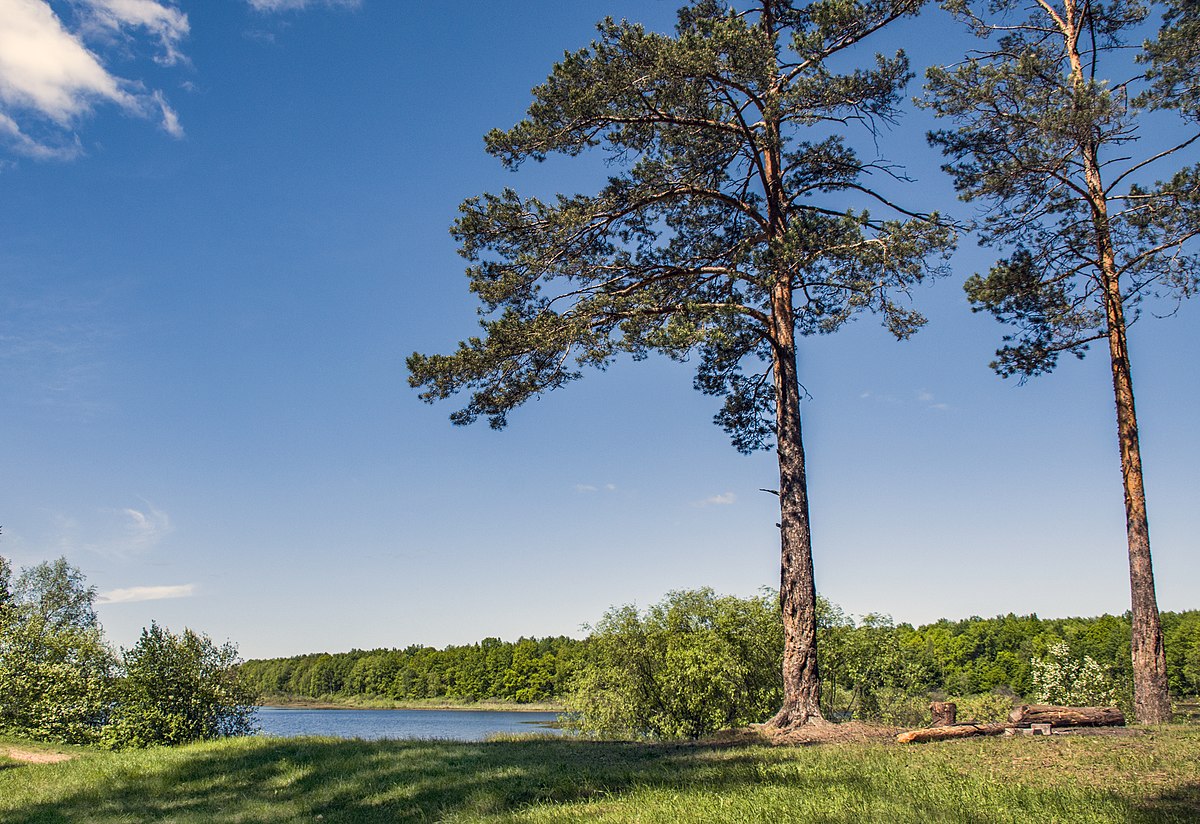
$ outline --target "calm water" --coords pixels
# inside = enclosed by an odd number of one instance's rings
[[[556,720],[558,714],[549,712],[414,710],[306,709],[261,707],[257,711],[257,719],[264,735],[289,737],[311,735],[367,739],[445,739],[467,741],[480,741],[495,733],[562,733],[548,725]]]

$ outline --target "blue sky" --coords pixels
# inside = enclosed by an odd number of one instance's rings
[[[0,550],[20,567],[65,554],[101,592],[100,616],[114,642],[128,646],[151,619],[237,641],[246,657],[574,633],[615,603],[651,604],[669,590],[706,585],[743,596],[778,581],[776,533],[774,454],[738,455],[711,421],[717,402],[693,391],[689,367],[654,359],[592,375],[515,413],[506,431],[450,426],[451,405],[424,406],[404,382],[407,353],[446,351],[475,328],[474,308],[448,228],[463,198],[510,184],[526,192],[590,190],[604,170],[595,160],[554,160],[509,174],[482,150],[482,134],[517,121],[555,58],[590,41],[594,22],[607,14],[669,28],[675,2],[487,2],[448,13],[443,3],[394,2],[80,0],[71,4],[0,0]],[[909,622],[1010,612],[1058,616],[1124,612],[1129,600],[1120,478],[1105,352],[1018,387],[986,369],[1002,328],[967,308],[960,282],[990,259],[965,238],[952,276],[914,295],[931,322],[911,342],[896,343],[869,317],[801,348],[818,590],[851,613],[884,612]],[[1198,306],[1186,304],[1172,317],[1142,320],[1131,333],[1160,607],[1199,607]],[[921,136],[930,122],[913,112],[879,144],[917,178],[907,202],[964,214]],[[931,13],[888,32],[882,47],[908,46],[917,70],[952,56],[949,24]]]

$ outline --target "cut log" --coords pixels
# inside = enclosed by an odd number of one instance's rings
[[[947,702],[935,701],[930,704],[930,709],[932,718],[931,727],[939,727],[956,725],[956,704],[952,702]]]
[[[1035,723],[1048,724],[1054,727],[1116,726],[1125,726],[1125,719],[1120,709],[1116,707],[1073,707],[1046,705],[1023,705],[1018,707],[1010,714],[1009,719],[1013,725],[1025,727]]]
[[[899,743],[921,743],[933,741],[984,735],[1000,735],[1011,725],[1003,724],[956,724],[909,731],[896,736]]]

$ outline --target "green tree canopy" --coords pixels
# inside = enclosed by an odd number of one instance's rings
[[[10,598],[0,598],[0,731],[36,739],[76,743],[95,742],[108,713],[115,657],[105,642],[94,611],[95,589],[87,586],[82,572],[62,558],[21,571]],[[4,593],[11,567],[0,556],[0,593]]]
[[[566,55],[538,88],[524,121],[486,135],[486,149],[511,169],[556,154],[575,156],[593,149],[608,154],[614,173],[595,194],[561,194],[551,199],[523,197],[511,189],[468,199],[452,230],[469,265],[470,288],[480,299],[482,335],[464,340],[452,355],[410,356],[411,383],[428,402],[467,392],[467,403],[451,417],[462,425],[482,417],[501,428],[514,407],[627,355],[639,360],[655,352],[680,360],[696,358],[696,389],[725,399],[715,418],[742,452],[775,446],[780,466],[781,596],[785,628],[784,705],[775,721],[783,726],[819,717],[815,607],[796,353],[797,336],[832,333],[860,312],[875,312],[898,339],[909,336],[925,320],[902,300],[915,283],[941,272],[939,255],[951,244],[951,232],[932,215],[909,213],[871,186],[895,172],[882,158],[860,156],[847,134],[874,131],[897,115],[910,71],[904,54],[860,56],[854,47],[886,25],[919,9],[920,0],[844,0],[732,2],[696,0],[680,10],[674,36],[651,32],[632,22],[604,20],[591,46]],[[844,68],[852,52],[858,66]]]

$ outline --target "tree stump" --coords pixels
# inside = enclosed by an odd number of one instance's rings
[[[950,726],[956,724],[956,704],[952,702],[947,702],[935,701],[930,704],[930,709],[932,718],[930,726],[935,727]]]

